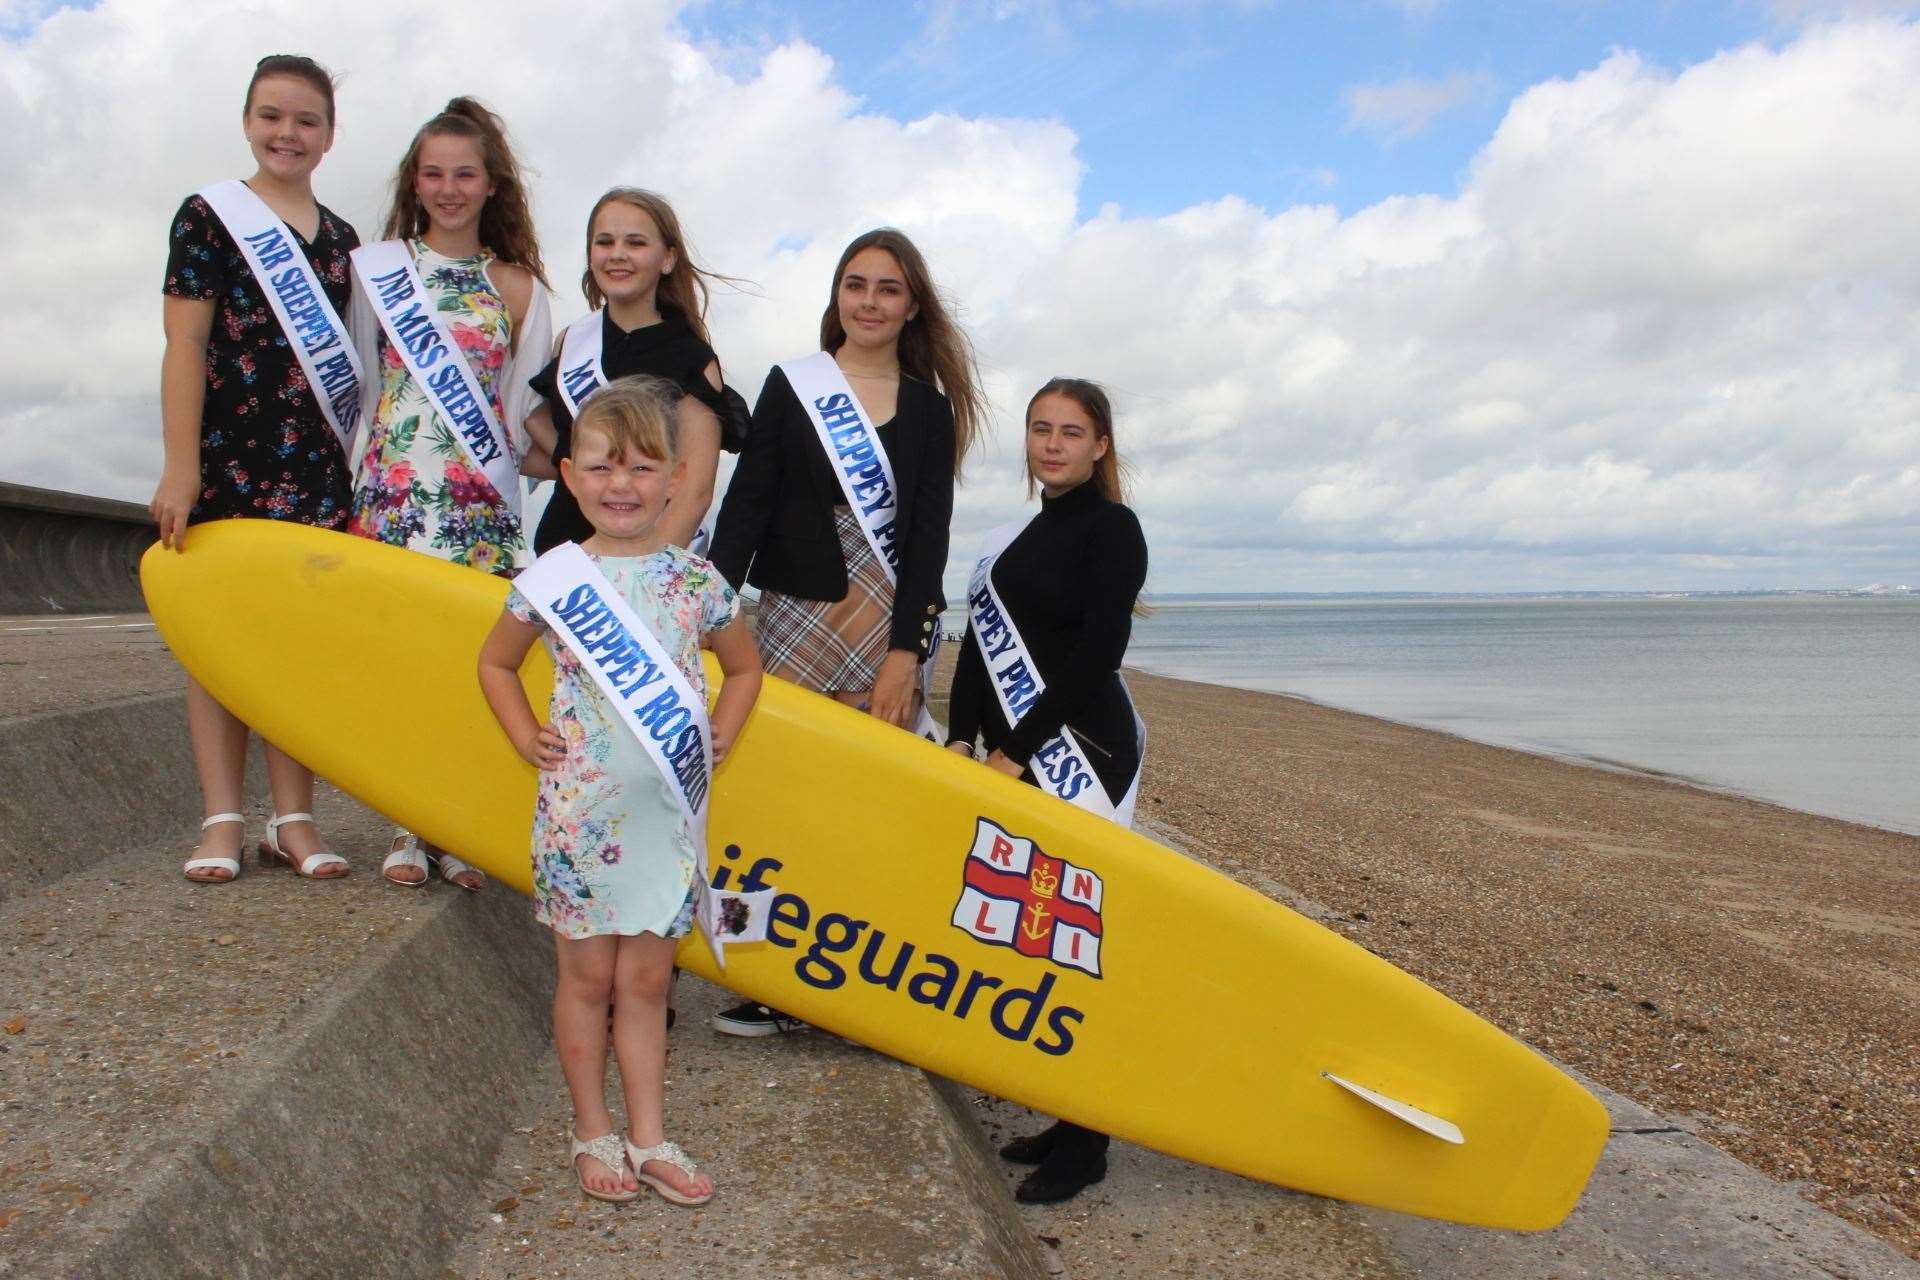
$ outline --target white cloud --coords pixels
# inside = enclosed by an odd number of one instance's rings
[[[1920,30],[1888,20],[1820,24],[1780,49],[1742,48],[1674,73],[1622,52],[1581,75],[1534,86],[1515,99],[1453,197],[1401,196],[1345,216],[1321,204],[1265,211],[1227,193],[1165,217],[1075,216],[1080,170],[1071,133],[1053,122],[937,116],[905,122],[862,110],[821,52],[800,43],[715,51],[692,46],[673,28],[673,7],[589,0],[565,23],[533,24],[504,0],[421,10],[402,28],[376,0],[343,0],[326,11],[103,0],[0,48],[0,274],[24,300],[0,317],[0,475],[144,501],[158,467],[159,290],[167,216],[184,192],[243,167],[239,94],[260,49],[304,48],[346,72],[339,143],[317,178],[322,198],[370,232],[384,182],[414,126],[453,92],[476,92],[505,115],[530,166],[562,320],[578,313],[581,218],[605,185],[637,181],[669,192],[709,264],[758,282],[759,294],[722,294],[713,320],[729,373],[751,397],[768,365],[809,345],[837,250],[857,230],[888,220],[916,235],[976,336],[1002,420],[995,446],[976,458],[956,516],[954,575],[980,533],[1019,509],[1017,414],[1033,388],[1055,372],[1096,376],[1115,388],[1160,590],[1655,587],[1911,580],[1920,573],[1920,260],[1910,250],[1920,204]]]
[[[1348,113],[1346,128],[1374,134],[1389,142],[1402,142],[1423,134],[1439,117],[1459,107],[1485,101],[1493,89],[1492,78],[1485,73],[1458,73],[1442,78],[1409,77],[1396,81],[1348,86],[1342,97]]]

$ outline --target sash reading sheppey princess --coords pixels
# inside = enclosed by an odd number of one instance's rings
[[[360,411],[361,369],[345,325],[332,306],[306,255],[298,249],[295,235],[261,198],[239,179],[214,184],[198,193],[228,230],[259,283],[331,430],[340,442],[343,454],[349,454]]]
[[[821,442],[858,525],[893,586],[898,587],[898,555],[897,536],[898,490],[889,460],[836,360],[824,351],[780,365]],[[937,631],[926,657],[920,664],[922,707],[913,732],[937,742],[943,738],[942,730],[927,709],[933,660],[939,641]]]
[[[1017,725],[1047,687],[1019,632],[992,583],[992,569],[1003,551],[1029,523],[1018,519],[991,531],[969,581],[969,618],[993,688],[1009,725]],[[1028,764],[1043,788],[1059,798],[1123,826],[1131,826],[1145,754],[1145,726],[1136,710],[1133,714],[1140,761],[1118,806],[1113,804],[1079,741],[1068,727],[1041,745]]]
[[[696,855],[695,912],[718,965],[724,969],[723,943],[762,941],[774,889],[743,893],[712,889],[707,853],[707,813],[713,766],[711,727],[706,701],[684,677],[663,644],[606,579],[588,553],[574,543],[564,543],[543,554],[515,580],[515,589],[529,602],[580,662],[660,773],[688,825]]]
[[[517,461],[508,436],[473,370],[435,306],[417,270],[410,247],[405,240],[390,240],[360,247],[350,255],[361,286],[365,289],[384,332],[409,372],[424,389],[460,444],[500,497],[518,514],[522,503]]]

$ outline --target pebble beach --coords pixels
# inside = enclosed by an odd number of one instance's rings
[[[1659,1111],[1687,1117],[1708,1140],[1918,1258],[1920,1253],[1920,839],[1632,773],[1587,767],[1321,706],[1302,699],[1131,673],[1128,678],[1151,735],[1139,812],[1198,857],[1315,917],[1546,1053]]]

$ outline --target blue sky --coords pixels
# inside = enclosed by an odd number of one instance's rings
[[[777,4],[764,0],[579,0],[566,24],[518,0],[396,5],[389,0],[0,1],[0,275],[36,304],[0,316],[0,477],[145,502],[158,471],[159,280],[168,215],[185,193],[246,164],[235,116],[246,73],[264,50],[298,48],[342,73],[340,138],[315,179],[322,198],[368,234],[412,130],[453,93],[476,93],[505,116],[534,181],[535,213],[563,322],[578,314],[582,216],[609,184],[636,182],[668,192],[704,261],[755,286],[719,294],[711,321],[729,378],[745,392],[815,340],[823,284],[848,236],[884,221],[910,229],[978,347],[994,421],[956,502],[954,572],[986,530],[1023,511],[1019,411],[1035,386],[1064,371],[1112,388],[1160,591],[1679,589],[1920,582],[1920,148],[1920,0],[1722,0],[1714,2],[1149,0]],[[90,342],[47,345],[47,333],[87,332]]]
[[[1502,3],[1306,3],[1092,3],[983,0],[973,3],[822,3],[796,6],[759,0],[708,0],[682,15],[689,33],[702,42],[755,49],[771,41],[802,38],[833,56],[841,83],[862,97],[864,109],[908,120],[933,113],[1057,118],[1075,130],[1086,171],[1080,191],[1082,217],[1113,201],[1129,216],[1158,216],[1232,193],[1266,209],[1325,202],[1349,213],[1396,194],[1454,194],[1466,165],[1496,127],[1511,97],[1541,80],[1577,76],[1622,47],[1675,70],[1737,45],[1787,34],[1767,5],[1686,0],[1506,0]]]

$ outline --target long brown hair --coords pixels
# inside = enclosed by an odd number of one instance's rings
[[[643,211],[654,221],[667,248],[675,253],[677,261],[673,270],[660,279],[655,302],[663,314],[669,310],[679,315],[702,342],[712,345],[705,319],[710,300],[710,280],[734,283],[734,279],[708,270],[696,264],[677,217],[668,201],[657,193],[637,187],[621,186],[609,189],[595,203],[588,218],[586,235],[590,261],[594,226],[600,212],[611,202],[620,201]],[[597,310],[606,302],[589,267],[583,273],[581,288],[590,307]]]
[[[544,286],[547,282],[527,193],[501,120],[476,100],[458,96],[417,131],[396,172],[383,239],[422,237],[431,222],[414,191],[422,145],[429,136],[454,136],[477,140],[493,192],[487,199],[480,218],[479,237],[482,245],[503,261],[529,270]]]
[[[965,457],[986,426],[986,407],[975,355],[969,339],[949,313],[948,306],[933,281],[922,253],[901,230],[882,226],[853,239],[839,259],[821,323],[820,340],[822,349],[832,354],[848,339],[840,320],[838,298],[842,279],[852,258],[864,250],[877,247],[891,254],[900,264],[917,313],[903,327],[899,340],[899,355],[902,371],[937,387],[948,397],[955,420],[955,475],[958,479]]]
[[[257,62],[249,82],[243,106],[243,116],[250,111],[255,90],[260,80],[275,76],[285,76],[301,80],[316,90],[325,100],[328,127],[332,128],[335,123],[335,77],[315,60],[302,55],[274,54],[265,56]]]
[[[1102,386],[1089,380],[1055,376],[1030,398],[1023,423],[1030,423],[1038,400],[1050,395],[1061,395],[1073,401],[1087,414],[1097,437],[1107,442],[1106,454],[1096,461],[1090,482],[1107,501],[1124,504],[1128,501],[1131,469],[1120,457],[1114,433],[1114,417],[1109,397]],[[1027,482],[1029,497],[1038,490],[1038,482],[1029,465],[1027,469]]]

